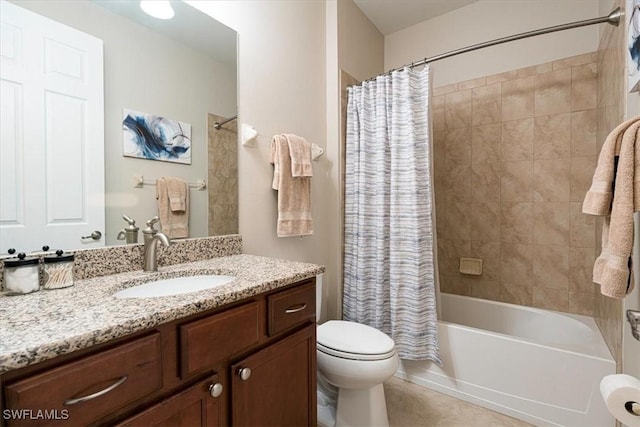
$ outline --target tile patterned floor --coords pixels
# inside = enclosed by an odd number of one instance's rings
[[[425,388],[398,378],[393,377],[384,384],[390,427],[416,427],[420,426],[437,427],[531,427],[531,424],[489,410],[451,397]]]

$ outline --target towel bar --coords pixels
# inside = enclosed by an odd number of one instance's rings
[[[156,180],[149,179],[145,179],[143,175],[133,175],[133,186],[136,188],[142,188],[146,185],[156,185]],[[199,191],[204,191],[207,187],[206,181],[203,179],[197,179],[196,182],[188,182],[188,186],[191,188],[194,188]]]

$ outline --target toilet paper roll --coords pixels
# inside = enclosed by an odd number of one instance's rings
[[[601,380],[600,387],[601,394],[610,413],[621,422],[630,427],[640,427],[640,380],[632,376],[624,374],[615,374],[606,376]]]

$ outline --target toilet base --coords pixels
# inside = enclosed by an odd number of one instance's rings
[[[336,427],[388,427],[389,425],[383,386],[381,383],[375,386],[367,389],[354,389],[340,388],[338,392],[337,408],[336,413]]]

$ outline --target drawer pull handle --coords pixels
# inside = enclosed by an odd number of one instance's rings
[[[106,388],[102,390],[89,395],[77,398],[65,400],[64,405],[69,406],[88,401],[96,398],[108,393],[116,388],[122,384],[127,380],[128,376],[124,374],[118,381]]]
[[[293,306],[290,307],[285,310],[285,314],[290,314],[299,312],[304,310],[305,308],[306,310],[307,305],[306,303],[303,303]]]

